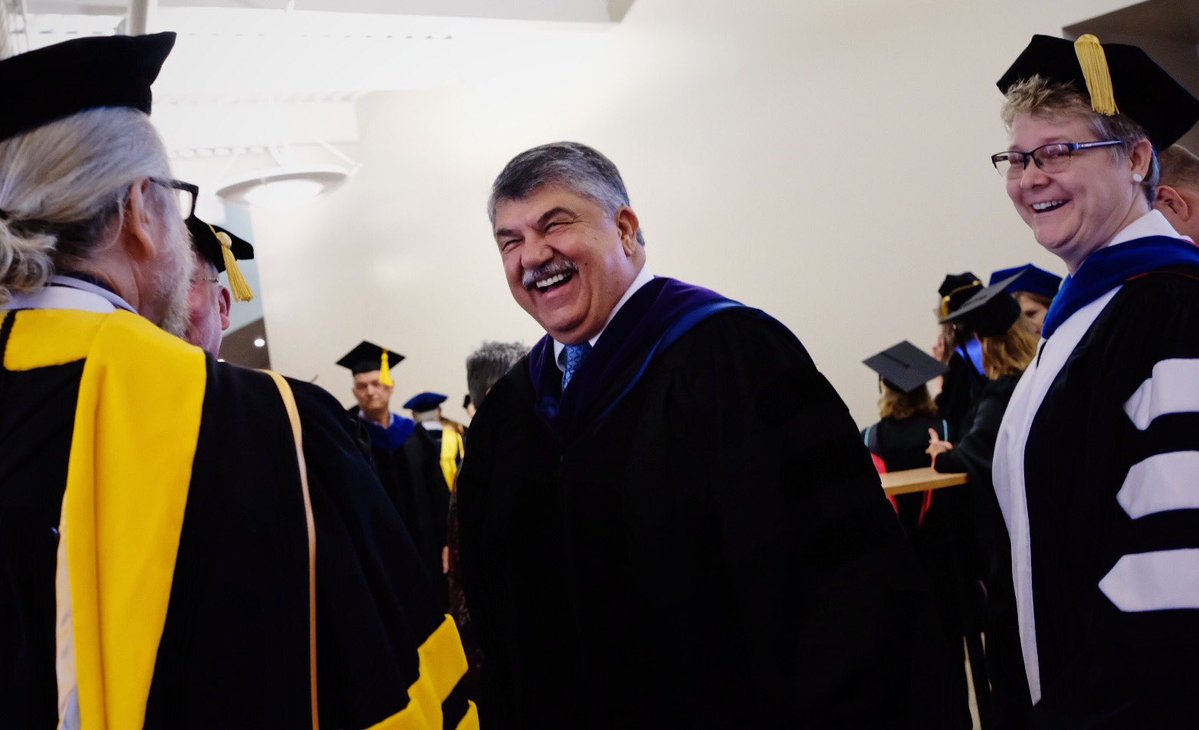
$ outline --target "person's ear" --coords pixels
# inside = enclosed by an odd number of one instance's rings
[[[621,237],[622,248],[627,256],[632,256],[638,247],[637,234],[639,230],[639,219],[633,210],[628,206],[621,206],[616,212],[616,224]]]
[[[219,285],[218,302],[221,327],[222,332],[228,329],[230,325],[231,297],[229,290],[224,285]]]
[[[123,231],[127,234],[122,238],[126,251],[133,260],[142,262],[154,259],[159,254],[159,245],[154,239],[152,222],[159,216],[149,188],[155,184],[147,178],[133,184],[129,192],[123,224]]]
[[[1191,217],[1193,210],[1186,200],[1174,187],[1167,185],[1159,185],[1157,189],[1154,207],[1164,212],[1168,210],[1176,218],[1185,221]]]
[[[1135,179],[1139,182],[1149,176],[1150,169],[1152,165],[1153,155],[1153,151],[1152,144],[1146,139],[1142,138],[1133,147],[1129,155],[1132,175],[1137,176]]]

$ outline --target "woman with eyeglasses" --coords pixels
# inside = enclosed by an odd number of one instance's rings
[[[1177,140],[1199,119],[1199,102],[1139,49],[1082,36],[1077,43],[1037,35],[997,84],[1006,97],[1002,115],[1010,133],[1010,148],[991,157],[1018,212],[1040,244],[1063,260],[1070,274],[1045,319],[1039,351],[1016,387],[1000,428],[993,463],[994,488],[1009,532],[1021,646],[1033,706],[1032,721],[1038,727],[1171,727],[1194,724],[1199,713],[1199,559],[1199,249],[1182,239],[1150,205],[1158,175],[1157,153]]]

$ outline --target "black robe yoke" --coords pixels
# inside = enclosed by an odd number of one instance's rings
[[[912,625],[934,620],[905,541],[847,409],[796,339],[779,324],[743,308],[712,315],[651,361],[637,386],[603,419],[564,444],[535,412],[528,358],[495,385],[474,421],[458,489],[462,562],[467,599],[487,663],[481,717],[487,728],[593,727],[598,728],[907,727],[910,719],[913,671],[921,681],[941,670],[931,662],[914,668]],[[632,363],[626,375],[607,384],[609,403],[641,363]]]
[[[278,391],[267,375],[208,359],[194,376],[206,377],[201,416],[167,607],[145,708],[145,728],[222,728],[311,727],[309,668],[309,597],[306,523],[293,435]],[[366,727],[398,714],[409,705],[408,690],[426,673],[417,652],[431,635],[444,633],[446,618],[437,607],[429,580],[404,529],[356,442],[352,424],[330,394],[306,383],[290,381],[300,415],[316,537],[316,624],[320,720],[324,727]],[[10,324],[41,312],[6,313],[0,343],[6,367],[0,369],[0,650],[0,727],[53,728],[56,722],[55,595],[57,535],[84,359],[29,369],[9,369],[14,347],[7,347]],[[132,356],[153,359],[158,342],[152,338]],[[50,343],[62,335],[39,325],[35,338]],[[155,529],[129,515],[128,530]],[[135,328],[152,326],[119,311]],[[172,338],[163,347],[187,347]]]

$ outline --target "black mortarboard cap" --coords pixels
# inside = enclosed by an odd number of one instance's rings
[[[187,221],[187,226],[196,249],[200,255],[213,264],[219,273],[226,270],[226,263],[222,244],[217,235],[222,233],[229,237],[230,244],[229,248],[235,260],[248,260],[253,259],[254,253],[252,245],[227,229],[216,225],[210,224],[192,215]]]
[[[1050,272],[1030,264],[998,270],[992,273],[988,284],[993,285],[1005,279],[1013,279],[1008,288],[1008,292],[1029,292],[1041,295],[1051,299],[1055,297],[1062,283],[1062,278]]]
[[[228,276],[234,297],[237,301],[249,301],[254,298],[254,294],[236,261],[253,258],[253,248],[249,243],[224,228],[210,224],[192,215],[186,222],[196,250],[201,256],[215,265],[218,272],[228,270]]]
[[[1161,151],[1186,134],[1199,118],[1199,101],[1138,47],[1124,44],[1102,44],[1102,51],[1110,78],[1110,92],[1105,81],[1103,91],[1090,89],[1074,42],[1046,35],[1034,35],[1029,44],[996,84],[1004,94],[1015,84],[1034,75],[1050,80],[1072,84],[1095,105],[1102,103],[1099,96],[1113,95],[1116,109],[1142,126],[1156,150]],[[1089,40],[1099,45],[1094,36],[1083,36],[1077,43],[1084,44]],[[1092,76],[1092,84],[1096,80],[1089,68],[1087,74]]]
[[[864,360],[863,364],[878,373],[889,387],[904,393],[910,393],[934,378],[948,371],[948,366],[922,351],[909,341],[903,341]]]
[[[344,356],[335,363],[349,369],[355,375],[366,372],[389,369],[403,360],[404,356],[381,347],[368,341],[362,341]],[[387,368],[383,367],[383,354],[387,355]]]
[[[942,323],[961,323],[980,336],[1001,336],[1021,317],[1021,309],[1015,299],[1007,293],[1010,286],[1019,278],[1020,273],[1000,281],[979,291],[951,314],[941,320]]]
[[[430,392],[423,392],[414,396],[403,404],[403,408],[419,413],[434,410],[447,400],[447,396],[441,394]]]
[[[983,288],[981,282],[977,276],[971,272],[966,272],[959,274],[947,274],[938,290],[942,298],[940,312],[942,318],[946,317],[968,300],[977,292]]]
[[[168,32],[141,36],[109,36],[78,38],[13,56],[0,61],[0,115],[0,140],[4,140],[78,113],[99,107],[130,107],[149,114],[151,109],[151,86],[175,41],[175,34]]]

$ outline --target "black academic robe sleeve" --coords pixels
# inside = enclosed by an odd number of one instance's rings
[[[307,542],[293,438],[276,389],[263,374],[209,361],[204,409],[173,584],[147,709],[146,727],[300,727],[309,723]],[[316,535],[317,667],[321,724],[326,727],[369,727],[406,707],[408,689],[419,677],[417,649],[443,620],[427,575],[404,527],[363,454],[352,425],[336,401],[321,388],[290,380],[300,416]],[[236,458],[252,443],[252,458]]]
[[[953,449],[938,455],[933,464],[935,470],[942,473],[969,472],[975,484],[982,483],[987,489],[991,488],[991,466],[1001,421],[1019,376],[1006,376],[998,380],[988,382],[981,391],[963,421],[963,436]]]
[[[324,389],[291,380],[305,428],[305,449],[317,528],[318,642],[318,679],[321,685],[321,725],[331,727],[367,727],[398,712],[420,670],[414,647],[419,647],[446,619],[438,579],[423,564],[413,542],[361,452],[334,399]]]
[[[984,384],[983,378],[977,373],[972,362],[955,350],[947,363],[948,369],[942,379],[942,387],[935,400],[939,416],[948,422],[954,433],[964,433],[967,414]]]
[[[762,706],[774,708],[767,715],[805,727],[907,726],[935,726],[945,717],[917,719],[924,709],[912,701],[925,690],[912,685],[935,676],[944,657],[931,647],[917,647],[912,637],[930,624],[929,603],[891,506],[885,500],[876,471],[845,405],[794,337],[777,324],[733,316],[715,318],[679,358],[699,365],[681,370],[676,381],[679,429],[668,441],[677,465],[710,495],[722,566],[727,573],[745,634],[748,666]]]

